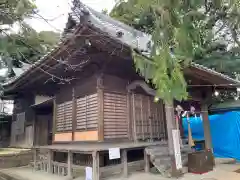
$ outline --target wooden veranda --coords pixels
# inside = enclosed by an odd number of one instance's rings
[[[150,164],[149,158],[144,150],[144,159],[135,161],[129,161],[128,151],[139,149],[143,149],[143,151],[146,147],[153,146],[166,146],[168,142],[162,142],[142,142],[134,143],[130,142],[106,143],[92,143],[70,144],[58,144],[46,146],[36,147],[34,149],[34,160],[33,165],[35,170],[39,170],[54,174],[67,176],[72,179],[74,175],[75,170],[85,170],[85,167],[89,166],[92,167],[93,173],[93,180],[98,180],[104,177],[118,173],[122,173],[122,177],[128,177],[129,171],[133,171],[140,170],[144,167],[146,172],[149,172]],[[101,158],[100,154],[104,152],[108,152],[109,148],[116,148],[117,146],[120,150],[121,154],[120,163],[114,165],[108,166],[101,166]],[[73,154],[81,154],[88,155],[88,164],[82,165],[74,165],[73,160]],[[53,154],[55,152],[64,152],[68,155],[65,162],[58,162],[54,161]],[[43,150],[47,151],[47,156],[45,160],[39,159],[39,150],[43,151]]]

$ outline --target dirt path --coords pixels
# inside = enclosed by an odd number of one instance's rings
[[[218,165],[214,170],[214,171],[201,175],[191,174],[190,173],[183,175],[185,176],[178,179],[180,180],[240,180],[240,173],[233,172],[240,168],[240,164],[236,165],[227,165],[221,164],[223,165]],[[29,167],[26,167],[22,168],[14,168],[2,170],[0,171],[8,175],[13,177],[13,179],[5,178],[0,176],[0,180],[68,180],[67,177],[64,177],[46,173],[38,171],[34,171],[30,168]],[[116,177],[108,178],[108,180],[170,180],[174,180],[174,178],[165,178],[160,175],[156,174],[148,174],[143,172],[139,172],[131,175],[127,178]],[[74,180],[85,180],[84,176],[76,179]]]

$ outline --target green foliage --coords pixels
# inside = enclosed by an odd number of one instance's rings
[[[43,31],[38,33],[23,21],[27,18],[31,18],[36,11],[36,7],[34,3],[30,0],[0,0],[0,56],[1,60],[0,64],[0,68],[4,67],[8,67],[10,73],[12,66],[21,67],[22,62],[29,63],[33,63],[37,60],[44,54],[48,51],[58,42],[60,38],[60,34],[54,32],[48,31]],[[13,25],[17,24],[19,28],[18,32],[15,33],[11,32]]]
[[[187,97],[186,88],[186,83],[183,76],[182,69],[189,65],[192,61],[215,68],[217,71],[221,66],[222,72],[232,73],[240,71],[238,67],[233,65],[239,61],[239,48],[240,44],[239,40],[240,20],[240,0],[213,0],[170,0],[128,0],[127,2],[123,1],[119,2],[110,14],[113,17],[138,29],[152,34],[152,43],[153,41],[151,56],[148,60],[133,53],[137,70],[143,76],[154,84],[160,97],[167,101],[173,99],[181,100]]]
[[[29,17],[32,13],[32,11],[36,8],[35,4],[28,0],[0,0],[0,25],[11,25],[15,23],[16,22],[21,22],[24,18]]]
[[[29,17],[32,15],[33,11],[36,7],[32,1],[28,0],[0,0],[0,56],[1,58],[0,67],[7,66],[10,73],[12,66],[12,57],[11,59],[12,54],[16,51],[14,48],[13,44],[15,43],[15,38],[13,41],[12,39],[7,37],[10,33],[10,30],[14,24],[18,23],[18,24],[21,28],[22,24],[24,28],[25,27],[23,23],[25,23],[23,21],[24,19]]]
[[[54,46],[58,42],[60,38],[60,34],[50,31],[43,31],[39,33],[38,33],[34,30],[30,28],[27,30],[25,30],[17,34],[11,34],[8,36],[4,36],[0,38],[0,42],[4,42],[3,47],[5,44],[5,52],[8,52],[8,56],[13,60],[13,65],[17,67],[21,67],[21,62],[29,63],[33,63],[37,60]],[[0,48],[1,50],[1,46],[0,44]]]

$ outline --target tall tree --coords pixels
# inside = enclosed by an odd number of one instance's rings
[[[180,100],[187,97],[186,88],[186,83],[183,76],[182,69],[193,61],[203,64],[207,64],[211,67],[220,68],[228,73],[232,70],[225,71],[228,67],[233,67],[234,62],[239,64],[239,49],[240,43],[239,39],[240,13],[240,1],[238,0],[160,0],[130,0],[126,1],[120,1],[113,10],[110,15],[134,27],[152,34],[152,48],[150,59],[133,52],[137,70],[147,79],[151,79],[157,90],[158,95],[164,99],[169,100],[173,98]],[[224,65],[229,65],[225,68],[223,68]],[[225,62],[227,56],[228,60]],[[240,71],[235,68],[234,70]]]

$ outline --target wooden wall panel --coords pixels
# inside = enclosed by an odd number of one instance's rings
[[[65,102],[61,104],[57,104],[56,115],[56,131],[58,132],[67,131],[71,131],[72,129],[72,101],[68,101],[66,102]]]
[[[98,93],[82,97],[77,99],[76,102],[76,130],[89,130],[96,129],[98,125],[97,126],[98,120],[98,99],[97,94]]]
[[[77,98],[88,95],[96,93],[97,91],[96,86],[97,88],[97,80],[96,75],[94,75],[90,77],[79,81],[75,83],[74,87],[75,89],[75,94],[76,98]]]
[[[126,87],[128,83],[129,82],[125,79],[120,78],[115,76],[110,75],[106,75],[106,73],[103,77],[103,81],[104,89],[111,91],[121,92],[125,93],[126,91]]]
[[[56,96],[57,104],[60,104],[65,102],[68,101],[72,100],[72,90],[74,87],[75,93],[75,97],[77,98],[82,97],[87,95],[96,93],[97,91],[96,86],[97,88],[97,82],[96,75],[93,75],[93,76],[86,78],[80,79],[75,81],[71,84],[65,84],[62,86],[61,86],[59,91]]]
[[[151,98],[152,103],[150,105],[151,120],[152,128],[153,138],[164,139],[166,139],[166,124],[165,126],[166,120],[164,110],[164,105],[162,100],[161,99],[158,103],[154,103],[153,100],[153,98]]]
[[[132,106],[133,128],[133,136],[135,140],[158,139],[165,139],[165,131],[166,133],[165,126],[165,119],[163,103],[164,102],[160,101],[157,103],[154,102],[154,98],[153,97],[141,94],[132,94],[131,102]]]
[[[72,133],[56,133],[54,136],[54,141],[57,142],[63,142],[72,141]]]
[[[109,92],[104,92],[104,139],[126,138],[128,138],[128,125],[127,118],[128,120],[127,113],[127,95],[125,94],[121,94]]]
[[[56,102],[57,104],[61,104],[68,101],[72,100],[72,85],[66,84],[68,85],[65,85],[61,86],[59,91],[56,95]]]
[[[98,141],[98,131],[85,131],[81,132],[75,132],[74,135],[74,141]]]

